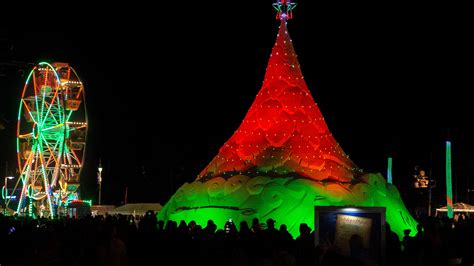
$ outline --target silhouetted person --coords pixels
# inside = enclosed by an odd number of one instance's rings
[[[271,218],[267,220],[266,225],[267,223],[267,228],[265,230],[266,234],[269,238],[276,239],[278,238],[278,231],[275,227],[275,223],[276,221]]]
[[[278,237],[281,244],[281,247],[286,250],[291,250],[293,246],[293,242],[294,242],[292,235],[288,232],[287,227],[285,224],[281,224],[279,230],[279,235]]]
[[[312,265],[316,262],[315,253],[314,239],[311,233],[311,230],[306,223],[301,223],[299,229],[300,235],[296,239],[296,257],[298,265]]]
[[[261,233],[262,229],[258,218],[253,218],[252,221],[252,225],[251,229],[252,231],[255,235],[259,235]]]
[[[240,228],[239,232],[241,239],[246,240],[248,240],[252,238],[252,232],[248,225],[247,221],[241,221],[240,224]]]
[[[370,257],[369,250],[364,245],[363,238],[358,234],[354,234],[350,237],[349,242],[351,259],[352,258],[356,260],[350,265],[358,265],[360,262],[360,265],[369,266],[371,266],[380,265]]]
[[[293,236],[288,232],[287,227],[285,224],[281,224],[279,229],[280,233],[280,239],[282,239],[284,241],[291,241],[293,240]]]
[[[392,231],[390,226],[389,223],[386,223],[386,261],[387,265],[391,265],[395,266],[400,264],[401,252],[401,245],[400,240],[397,234]]]
[[[204,228],[205,234],[205,236],[204,237],[208,239],[213,239],[216,231],[217,227],[214,222],[213,220],[208,220],[206,227]]]

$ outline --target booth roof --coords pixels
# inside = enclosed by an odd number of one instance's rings
[[[112,213],[123,214],[132,214],[135,212],[136,214],[140,214],[145,213],[150,210],[157,212],[161,210],[163,206],[159,203],[130,203],[118,207],[113,210]]]
[[[474,212],[474,206],[464,203],[461,202],[453,204],[453,212]],[[443,212],[447,212],[447,207],[445,206],[446,207],[437,208],[436,211]]]

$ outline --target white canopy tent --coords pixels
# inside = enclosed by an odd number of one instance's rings
[[[133,215],[141,215],[139,216],[145,215],[146,212],[150,210],[154,211],[155,213],[159,212],[162,208],[162,205],[159,203],[130,203],[118,207],[108,213],[112,214]]]
[[[105,216],[103,215],[110,214],[115,208],[115,206],[113,205],[92,205],[91,208],[91,212],[92,216],[100,215]]]

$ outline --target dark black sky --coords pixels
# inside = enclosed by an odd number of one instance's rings
[[[16,16],[1,23],[0,80],[0,119],[4,120],[7,129],[0,131],[0,160],[15,162],[15,121],[21,88],[26,78],[20,74],[30,68],[21,62],[34,63],[44,60],[69,62],[78,72],[85,83],[90,128],[85,173],[82,182],[83,198],[96,197],[95,171],[100,156],[104,165],[103,199],[107,203],[120,203],[127,185],[130,201],[158,201],[164,203],[183,182],[191,182],[217,153],[219,148],[236,130],[262,84],[265,68],[279,28],[271,6],[272,0],[244,3],[225,1],[187,4],[170,1],[162,6],[133,6],[129,3],[103,7],[87,7],[57,16],[60,12],[50,12],[51,16]],[[432,4],[333,3],[313,1],[299,1],[289,28],[306,81],[332,132],[343,148],[360,167],[368,171],[385,173],[387,156],[394,156],[394,182],[403,190],[409,183],[415,164],[433,168],[432,176],[439,181],[438,193],[444,189],[444,141],[449,136],[453,143],[454,175],[457,179],[458,198],[464,200],[466,188],[474,169],[474,146],[471,127],[473,102],[471,96],[473,66],[471,17],[466,7]]]

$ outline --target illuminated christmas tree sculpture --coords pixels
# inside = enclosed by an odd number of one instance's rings
[[[193,183],[187,183],[180,187],[157,217],[164,220],[189,221],[193,220],[204,226],[210,218],[219,226],[230,218],[238,223],[243,220],[250,222],[254,218],[259,218],[263,223],[269,218],[275,219],[277,224],[286,224],[292,236],[297,236],[300,223],[305,223],[312,227],[314,223],[314,206],[345,205],[372,206],[383,206],[387,208],[386,217],[393,230],[401,236],[405,228],[416,232],[416,223],[406,209],[395,186],[387,183],[381,175],[364,173],[349,159],[330,132],[319,109],[311,95],[303,77],[286,25],[295,4],[284,0],[273,5],[278,12],[277,17],[281,22],[277,39],[270,57],[263,85],[242,123],[234,134],[221,148],[218,154],[202,172]]]

